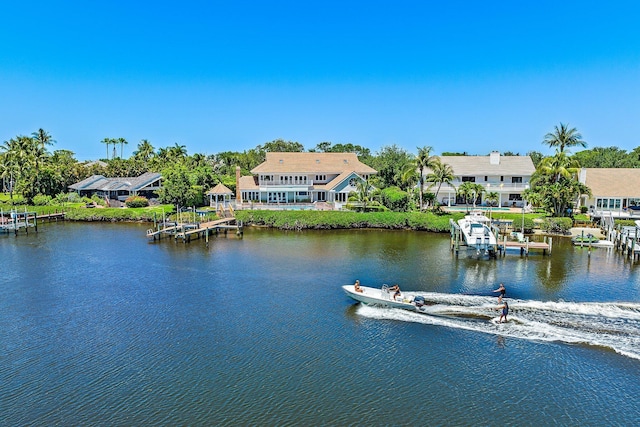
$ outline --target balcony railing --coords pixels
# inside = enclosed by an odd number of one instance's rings
[[[483,186],[486,192],[496,192],[500,193],[505,192],[512,192],[516,191],[519,192],[523,191],[529,187],[529,183],[501,183],[493,184],[495,183],[474,182],[474,184],[479,184]],[[458,187],[464,182],[458,181],[453,181],[452,185],[446,184],[442,184],[439,193],[448,192],[456,192]],[[431,186],[428,191],[434,192],[437,188],[437,184]]]

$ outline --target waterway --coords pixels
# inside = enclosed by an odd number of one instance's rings
[[[354,231],[288,232],[246,229],[242,240],[231,234],[188,243],[146,240],[144,224],[82,224],[64,222],[39,225],[39,233],[0,235],[0,426],[36,425],[419,425],[636,425],[640,417],[640,267],[610,249],[573,248],[568,240],[555,239],[552,256],[511,254],[494,260],[479,260],[463,251],[457,258],[450,250],[448,236],[421,232],[360,230]],[[398,283],[405,290],[424,295],[430,304],[428,315],[357,305],[339,289],[357,278],[366,286]],[[504,281],[511,306],[510,323],[497,325],[489,320],[498,314],[494,289]]]

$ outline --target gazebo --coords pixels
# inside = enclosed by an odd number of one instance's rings
[[[218,208],[219,204],[225,207],[230,203],[233,192],[227,187],[224,184],[220,183],[206,193],[209,197],[210,207]]]

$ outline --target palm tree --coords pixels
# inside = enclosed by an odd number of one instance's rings
[[[106,145],[106,160],[109,160],[109,147],[112,142],[112,139],[110,138],[104,138],[104,139],[100,141],[102,143]]]
[[[134,157],[142,160],[146,162],[151,158],[154,154],[155,149],[147,139],[142,139],[138,145],[137,150],[133,152]]]
[[[476,185],[472,182],[464,182],[458,187],[457,192],[457,194],[463,198],[468,212],[468,198],[472,196],[475,192],[474,185]]]
[[[43,129],[41,128],[37,131],[32,133],[32,137],[40,147],[44,148],[49,145],[53,145],[56,141],[52,139],[52,136],[47,132]]]
[[[576,177],[578,173],[580,166],[578,162],[570,157],[563,151],[558,151],[554,156],[548,157],[542,160],[532,179],[535,181],[538,176],[546,176],[550,177],[552,182],[558,182],[561,177],[567,178]]]
[[[438,186],[435,194],[436,200],[440,191],[442,184],[447,184],[451,185],[455,177],[454,174],[453,168],[449,165],[441,162],[440,158],[436,158],[436,159],[431,167],[432,172],[426,175],[425,181]]]
[[[574,128],[569,129],[567,125],[560,123],[560,127],[556,126],[554,128],[554,132],[548,133],[545,136],[543,143],[553,148],[554,147],[562,153],[565,148],[576,146],[586,147],[587,143],[582,139],[582,135]]]
[[[481,184],[473,183],[472,187],[471,185],[473,200],[473,204],[474,210],[476,207],[476,203],[477,201],[482,195],[485,191],[485,189]]]
[[[492,191],[494,192],[487,192],[485,198],[489,205],[489,216],[491,222],[492,211],[491,206],[495,203],[497,203],[500,197],[498,193],[499,192]]]
[[[184,159],[187,155],[186,145],[180,145],[177,143],[175,143],[174,146],[169,148],[167,153],[168,157],[174,160],[180,160]]]
[[[433,147],[427,146],[422,147],[417,147],[418,153],[415,159],[414,158],[415,165],[419,172],[419,181],[420,187],[419,204],[421,211],[423,207],[424,177],[424,173],[426,169],[432,168],[438,158],[430,155]]]
[[[120,158],[124,157],[123,156],[123,146],[128,144],[128,141],[124,138],[120,137],[117,139],[117,143],[121,145],[121,153]],[[114,143],[114,147],[115,149],[115,145]]]
[[[363,213],[365,212],[368,204],[370,200],[370,186],[368,180],[359,179],[356,183],[356,199],[361,205]]]

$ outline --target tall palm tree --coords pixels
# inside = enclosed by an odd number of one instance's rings
[[[419,183],[420,187],[419,202],[420,209],[422,210],[423,206],[423,197],[425,177],[425,171],[432,168],[438,158],[430,155],[433,148],[429,146],[425,146],[423,147],[417,147],[418,153],[414,161],[419,173]]]
[[[110,138],[104,138],[104,139],[100,141],[102,143],[106,145],[106,160],[109,160],[109,147],[112,142],[112,139]]]
[[[41,128],[37,131],[32,133],[32,137],[40,147],[45,148],[46,148],[46,146],[52,145],[56,142],[49,133],[44,130],[44,129]]]
[[[124,157],[123,156],[123,146],[128,144],[128,141],[124,138],[120,137],[117,139],[117,143],[120,144],[121,148],[121,153],[120,158]]]
[[[582,135],[574,128],[569,129],[567,124],[560,123],[560,127],[556,126],[554,128],[554,132],[548,133],[545,136],[543,143],[553,148],[554,147],[562,153],[565,148],[576,146],[586,147],[587,143],[582,139]]]
[[[425,181],[433,185],[437,185],[437,189],[435,195],[437,200],[439,192],[441,188],[442,184],[447,184],[451,185],[455,177],[453,169],[449,164],[443,163],[438,157],[431,167],[431,173],[426,175]]]
[[[40,191],[40,175],[39,170],[42,164],[48,160],[50,156],[47,151],[46,147],[55,143],[51,135],[43,129],[41,128],[37,131],[32,133],[32,139],[34,144],[32,146],[32,153],[36,174],[36,187],[39,193]]]

